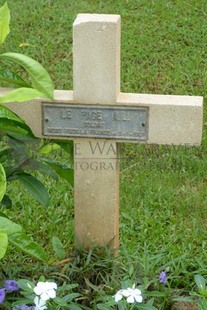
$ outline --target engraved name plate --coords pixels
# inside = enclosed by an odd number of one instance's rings
[[[81,105],[51,104],[45,103],[42,105],[43,113],[43,135],[47,136],[75,138],[81,137],[82,138],[90,138],[111,139],[131,141],[146,141],[148,138],[148,109],[147,107],[105,106]]]

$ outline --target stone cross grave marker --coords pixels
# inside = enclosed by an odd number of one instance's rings
[[[119,186],[118,143],[126,142],[155,144],[192,145],[199,145],[201,141],[202,129],[202,97],[140,94],[124,93],[120,92],[120,15],[78,14],[73,26],[73,67],[74,91],[55,90],[55,99],[50,102],[40,99],[22,103],[10,103],[6,105],[25,120],[37,137],[56,138],[74,140],[74,176],[75,214],[75,235],[76,245],[81,244],[88,248],[94,245],[104,245],[109,244],[113,248],[118,248],[119,236]],[[2,88],[1,93],[5,93]]]

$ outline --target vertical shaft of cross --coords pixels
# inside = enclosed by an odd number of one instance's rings
[[[118,228],[119,208],[119,174],[117,146],[116,141],[92,139],[76,139],[74,149],[75,187],[74,191],[75,205],[75,233],[76,245],[82,245],[86,248],[95,245],[105,245],[109,244],[113,248],[118,248],[119,232]],[[118,95],[120,91],[120,17],[115,15],[79,14],[74,22],[73,31],[73,52],[74,100],[78,103],[83,103],[100,105],[104,104],[108,105],[115,104]],[[96,116],[88,115],[87,120],[95,125],[96,121]],[[99,121],[101,117],[99,113]]]

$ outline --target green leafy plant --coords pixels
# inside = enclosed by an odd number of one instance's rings
[[[6,174],[3,166],[2,165],[1,163],[0,166],[0,202],[4,196],[6,189]]]
[[[9,28],[10,20],[10,13],[8,8],[7,1],[0,9],[0,44],[1,46],[4,42],[7,36],[10,32],[10,26]]]
[[[79,285],[75,284],[68,284],[64,283],[63,285],[59,286],[54,282],[50,280],[46,281],[42,275],[36,285],[31,281],[25,279],[15,280],[6,280],[4,283],[4,287],[0,289],[0,293],[4,292],[0,296],[0,304],[6,305],[7,309],[25,309],[57,309],[55,310],[68,309],[81,310],[82,308],[77,305],[76,301],[81,295],[72,291]]]
[[[19,225],[15,223],[6,217],[4,213],[1,212],[0,217],[0,259],[1,259],[5,256],[9,242],[15,246],[22,251],[35,258],[44,261],[46,261],[46,256],[44,250],[35,242],[32,239],[22,232],[22,227]],[[6,174],[4,169],[2,165],[0,163],[0,202],[4,197],[6,189]]]
[[[207,289],[206,282],[205,278],[201,275],[200,274],[196,274],[194,277],[195,282],[197,287],[197,292],[192,292],[191,294],[192,296],[196,296],[198,299],[198,308],[199,310],[203,310],[207,309]]]
[[[25,55],[17,53],[4,53],[0,55],[0,60],[11,62],[22,66],[28,73],[31,83],[27,82],[22,79],[15,73],[11,71],[7,71],[1,74],[0,80],[18,88],[10,90],[0,97],[0,119],[1,123],[0,130],[0,139],[2,147],[0,153],[0,162],[4,167],[7,182],[18,180],[23,184],[26,189],[30,192],[39,203],[46,206],[49,202],[49,196],[45,187],[36,177],[29,172],[33,171],[37,171],[55,178],[58,176],[65,178],[72,186],[73,182],[73,170],[68,166],[60,164],[46,158],[42,158],[42,153],[34,152],[44,145],[45,143],[34,137],[33,133],[26,123],[2,104],[9,102],[21,102],[37,98],[53,98],[54,88],[52,81],[47,71],[35,60]],[[10,32],[9,24],[10,22],[10,11],[6,2],[0,9],[0,46],[2,45]],[[6,194],[1,203],[10,206],[11,200]]]
[[[7,182],[11,182],[16,180],[20,181],[39,203],[46,206],[49,202],[49,196],[47,191],[43,184],[34,176],[29,171],[39,171],[53,177],[59,175],[64,177],[66,173],[73,170],[66,167],[66,168],[52,161],[42,158],[42,154],[38,157],[38,149],[45,143],[36,138],[27,124],[14,113],[2,104],[9,102],[21,102],[39,97],[53,99],[54,86],[48,73],[38,62],[31,58],[22,54],[14,53],[2,53],[0,57],[1,60],[12,62],[22,66],[28,73],[31,81],[31,85],[20,78],[17,74],[7,71],[1,74],[0,79],[19,88],[10,90],[4,95],[0,97],[0,141],[1,145],[0,156],[0,203],[7,206],[11,206],[12,202],[9,196],[5,194]],[[18,249],[39,260],[46,261],[46,256],[44,251],[41,247],[22,231],[22,227],[7,218],[5,214],[1,212],[0,219],[0,259],[4,258],[8,246],[8,242],[12,244]],[[6,2],[0,9],[0,46],[2,45],[10,32],[9,24],[10,22],[10,11]],[[72,183],[72,179],[68,173],[67,180]]]
[[[5,256],[9,241],[12,244],[18,249],[35,258],[39,260],[46,261],[46,256],[44,251],[41,246],[40,246],[24,233],[22,231],[22,227],[9,219],[3,216],[0,216],[0,259],[1,259]]]
[[[152,145],[122,145],[121,176],[120,245],[117,260],[110,263],[110,259],[97,257],[96,263],[90,253],[85,253],[86,259],[72,253],[73,245],[73,201],[70,188],[63,182],[48,182],[47,186],[51,198],[48,210],[28,204],[28,196],[19,194],[19,185],[15,182],[8,187],[10,195],[18,206],[7,210],[7,214],[15,220],[24,212],[23,228],[31,234],[36,230],[38,240],[43,240],[50,258],[53,262],[54,251],[49,243],[53,236],[57,235],[65,246],[66,258],[72,258],[71,263],[65,262],[58,266],[47,266],[38,262],[34,264],[20,252],[12,253],[12,258],[8,255],[0,261],[2,286],[5,279],[27,277],[34,285],[43,273],[46,279],[52,279],[61,285],[64,280],[68,283],[80,283],[73,292],[79,292],[82,296],[77,302],[96,310],[98,302],[104,304],[105,295],[112,297],[122,286],[122,279],[131,278],[133,283],[142,283],[145,276],[150,284],[148,291],[154,290],[168,292],[166,298],[154,297],[154,305],[159,309],[196,309],[197,296],[190,296],[191,302],[187,298],[193,286],[194,292],[198,293],[193,274],[201,274],[206,280],[206,267],[207,263],[206,222],[207,214],[206,201],[207,171],[206,128],[204,124],[202,148],[186,148]],[[72,48],[71,25],[76,13],[86,11],[104,13],[121,14],[123,23],[122,66],[122,90],[128,92],[202,95],[206,93],[206,46],[206,16],[207,12],[206,1],[150,1],[146,0],[106,1],[71,1],[67,9],[64,0],[54,1],[20,1],[10,0],[14,14],[13,24],[15,35],[9,37],[8,44],[18,46],[21,39],[33,45],[17,48],[35,57],[44,58],[44,63],[49,66],[58,89],[68,89],[72,87]],[[46,141],[37,156],[52,158],[58,153],[58,145],[51,145]],[[169,266],[170,270],[168,282],[165,286],[154,285],[161,270],[165,270]],[[22,87],[24,82],[16,76],[5,71],[4,76],[8,84],[11,77],[15,86]],[[68,155],[63,153],[60,161],[67,161]],[[14,296],[10,292],[6,299]],[[12,51],[11,47],[4,51]]]
[[[32,84],[29,88],[27,83],[24,84],[28,87],[22,87],[11,91],[0,98],[0,103],[11,102],[17,101],[20,102],[40,97],[52,99],[53,98],[54,88],[52,81],[48,73],[45,68],[35,60],[25,55],[17,53],[4,53],[0,55],[1,59],[16,63],[22,66],[28,73],[30,77]],[[10,25],[10,11],[6,2],[0,9],[0,46],[2,45],[10,32],[9,23]],[[10,76],[10,84],[14,81]]]

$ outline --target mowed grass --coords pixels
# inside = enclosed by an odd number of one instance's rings
[[[93,13],[120,14],[122,18],[121,81],[122,92],[185,95],[195,95],[206,96],[206,80],[207,4],[205,0],[156,1],[142,0],[69,1],[63,0],[52,1],[34,0],[8,0],[12,15],[11,24],[12,32],[2,50],[21,52],[33,57],[43,64],[51,75],[57,89],[72,89],[72,25],[77,13]],[[207,278],[207,243],[206,239],[207,213],[207,170],[206,109],[204,104],[204,120],[202,146],[198,147],[177,146],[122,145],[120,178],[121,182],[120,201],[120,248],[119,259],[123,267],[121,277],[132,277],[134,281],[139,282],[146,277],[151,280],[157,277],[160,271],[169,268],[169,281],[171,288],[179,294],[190,290],[194,287],[193,274],[200,273]],[[43,246],[51,258],[51,263],[57,259],[52,249],[51,242],[52,236],[57,235],[63,243],[69,256],[73,248],[73,190],[63,180],[55,181],[43,178],[50,193],[51,203],[47,209],[39,205],[17,183],[8,189],[12,195],[14,204],[11,210],[5,210],[13,220],[22,224],[26,232]],[[11,248],[6,259],[7,264],[1,263],[5,276],[18,276],[22,270],[45,270],[38,262],[32,267],[29,259],[17,253]],[[31,46],[19,47],[20,43],[27,43]],[[118,289],[119,284],[112,278]],[[167,309],[166,304],[159,309]],[[62,158],[58,155],[59,160],[67,160]],[[0,0],[0,6],[5,2]],[[23,260],[26,266],[21,266]],[[130,265],[134,268],[129,270]]]

